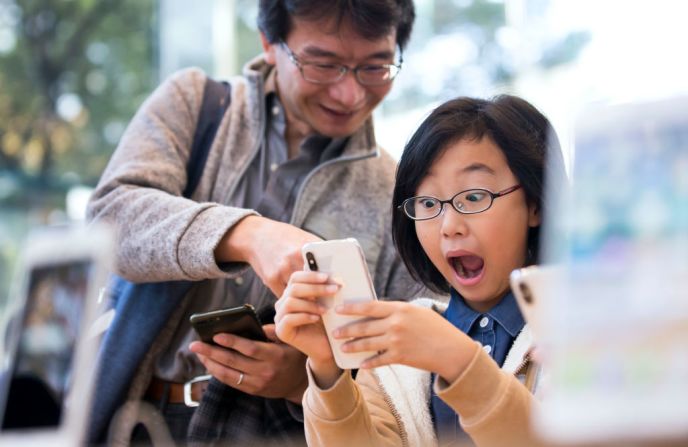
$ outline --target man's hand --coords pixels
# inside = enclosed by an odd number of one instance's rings
[[[289,224],[275,221],[259,216],[248,216],[235,225],[220,242],[215,250],[215,257],[218,262],[248,262],[264,284],[277,296],[281,296],[292,273],[303,268],[301,249],[305,243],[322,240],[320,238],[308,232]]]
[[[227,385],[249,394],[269,398],[284,398],[299,404],[307,385],[304,355],[290,346],[276,340],[274,325],[263,325],[267,337],[276,342],[259,342],[226,333],[216,335],[213,339],[220,347],[197,341],[190,344],[190,350],[195,353],[211,375]]]

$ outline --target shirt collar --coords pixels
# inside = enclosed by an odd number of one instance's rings
[[[489,311],[486,314],[490,316],[508,332],[512,337],[516,337],[526,324],[511,290],[510,290],[502,299],[502,300]]]
[[[264,92],[266,96],[271,93],[276,93],[276,69],[271,69],[264,82]]]
[[[341,155],[345,147],[349,137],[337,138],[332,138],[317,134],[313,134],[306,137],[302,142],[299,149],[299,154],[304,154],[320,163],[336,158]],[[270,115],[269,119],[277,132],[283,138],[285,138],[286,124],[285,112],[280,100],[275,91],[266,94],[266,106]],[[268,90],[269,80],[274,78],[274,69],[266,82],[266,93]]]
[[[474,310],[468,306],[462,296],[455,290],[451,289],[449,306],[445,312],[445,317],[464,333],[468,333],[475,322],[479,318],[483,315],[487,315],[492,318],[509,333],[510,336],[516,337],[525,325],[525,323],[514,297],[511,292],[507,293],[500,302],[487,312],[482,314]]]
[[[465,302],[463,298],[453,289],[451,289],[450,296],[450,301],[448,307],[445,312],[445,318],[463,332],[467,334],[475,321],[479,318],[481,314],[470,308]]]

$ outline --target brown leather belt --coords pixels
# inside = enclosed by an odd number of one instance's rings
[[[147,398],[158,401],[166,399],[168,403],[183,403],[190,407],[197,407],[204,393],[208,386],[210,375],[198,376],[185,383],[176,383],[153,377],[149,386],[145,394]]]

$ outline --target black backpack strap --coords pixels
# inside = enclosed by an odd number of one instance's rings
[[[197,187],[204,169],[207,158],[219,125],[231,101],[231,86],[227,81],[219,82],[208,77],[205,84],[202,105],[199,114],[187,168],[187,184],[183,192],[183,196],[189,198]]]

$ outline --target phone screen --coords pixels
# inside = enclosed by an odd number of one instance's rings
[[[71,385],[75,347],[80,332],[85,300],[93,264],[86,259],[31,269],[29,273],[27,295],[10,382],[10,386],[2,423],[2,429],[59,426],[63,415],[64,399]]]

